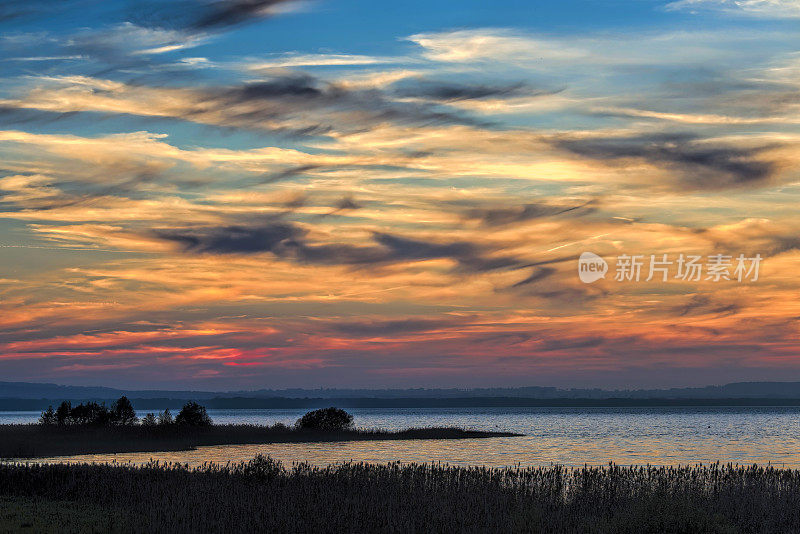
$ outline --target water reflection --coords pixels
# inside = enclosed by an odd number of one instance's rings
[[[202,447],[192,451],[92,455],[52,459],[59,461],[107,461],[142,463],[155,459],[199,465],[207,461],[223,463],[250,459],[257,453],[267,454],[288,464],[301,460],[320,466],[349,460],[382,463],[393,461],[412,462],[440,462],[457,465],[514,466],[561,464],[565,465],[602,464],[612,461],[621,464],[688,464],[720,461],[744,464],[758,463],[800,468],[800,408],[733,408],[635,408],[569,409],[563,408],[499,409],[475,409],[353,410],[358,426],[395,429],[413,426],[457,426],[487,430],[498,429],[524,433],[522,437],[458,440],[430,440],[276,444]],[[303,411],[281,410],[248,410],[244,411],[210,411],[216,422],[292,423]]]

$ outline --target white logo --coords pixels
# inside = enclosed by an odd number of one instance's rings
[[[580,256],[578,264],[578,272],[580,280],[585,283],[592,283],[604,277],[608,270],[608,264],[603,258],[591,252],[583,252]]]

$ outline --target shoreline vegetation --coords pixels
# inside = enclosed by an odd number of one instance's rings
[[[139,452],[158,452],[190,450],[200,446],[314,442],[384,440],[402,440],[465,439],[519,436],[513,433],[481,431],[447,427],[411,428],[399,431],[388,431],[373,429],[327,430],[306,430],[293,428],[279,423],[271,426],[222,424],[196,429],[183,429],[179,427],[153,428],[138,426],[110,428],[80,427],[44,428],[40,425],[0,425],[0,459],[38,458],[92,454]]]
[[[800,470],[722,465],[683,467],[550,467],[497,469],[419,464],[384,464],[347,463],[320,468],[298,463],[288,467],[267,457],[259,456],[248,462],[224,465],[209,463],[197,468],[154,462],[143,465],[0,463],[0,510],[10,531],[23,525],[35,526],[37,532],[75,531],[180,533],[207,532],[576,532],[605,533],[680,532],[702,533],[759,532],[797,532],[800,528]]]
[[[245,424],[214,424],[204,407],[194,402],[187,402],[175,417],[167,409],[159,414],[148,413],[140,420],[127,398],[121,397],[108,408],[103,404],[89,403],[74,406],[65,401],[55,410],[51,407],[42,413],[39,424],[22,424],[0,425],[0,459],[27,459],[77,455],[190,450],[200,446],[344,441],[437,439],[461,439],[518,436],[513,433],[470,430],[446,427],[411,428],[398,431],[354,428],[352,415],[343,410],[333,407],[308,412],[292,426],[277,423],[270,426]]]

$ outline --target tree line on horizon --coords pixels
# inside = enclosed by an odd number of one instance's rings
[[[181,427],[207,427],[214,424],[205,407],[193,401],[187,402],[174,418],[168,408],[156,415],[148,412],[144,418],[139,418],[130,401],[126,396],[122,396],[108,408],[105,404],[91,401],[73,406],[70,401],[64,401],[54,410],[52,405],[40,414],[39,423],[43,426],[66,427],[70,426],[115,427],[130,427],[138,425],[145,427],[164,427],[174,425]],[[296,421],[294,428],[298,430],[340,431],[353,429],[353,416],[344,410],[334,407],[309,411]]]
[[[213,423],[204,406],[192,401],[186,403],[174,418],[168,408],[158,414],[148,413],[140,420],[130,401],[126,396],[122,396],[109,407],[102,403],[91,401],[73,406],[70,401],[64,401],[54,410],[52,405],[42,412],[38,422],[44,426],[93,426],[104,427],[141,425],[149,427],[154,426],[168,426],[172,425],[198,427],[211,426]]]

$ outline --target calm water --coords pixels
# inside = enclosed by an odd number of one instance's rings
[[[222,462],[246,460],[260,452],[290,464],[298,460],[320,465],[351,460],[382,463],[394,461],[411,462],[440,462],[452,464],[496,466],[561,464],[565,465],[604,464],[611,461],[621,464],[686,464],[720,462],[772,464],[800,468],[800,407],[760,407],[648,408],[470,408],[448,409],[351,409],[358,427],[378,427],[391,430],[415,426],[456,426],[475,429],[511,431],[526,434],[521,437],[462,440],[377,441],[298,444],[239,445],[201,447],[196,450],[165,453],[132,453],[78,456],[58,459],[74,461],[109,461],[143,463],[152,458],[195,465],[208,461]],[[208,410],[217,423],[293,423],[305,410]],[[0,412],[0,423],[36,421],[36,412]]]

